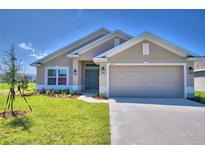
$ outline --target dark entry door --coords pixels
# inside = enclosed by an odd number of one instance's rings
[[[99,90],[99,69],[95,68],[97,69],[86,69],[85,72],[85,90]]]

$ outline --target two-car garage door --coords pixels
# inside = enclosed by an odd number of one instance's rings
[[[184,79],[183,66],[112,66],[111,64],[109,71],[109,95],[112,96],[117,96],[140,97],[174,97],[178,98],[180,97],[184,97]]]

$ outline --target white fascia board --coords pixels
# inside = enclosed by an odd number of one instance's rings
[[[34,67],[41,66],[41,63],[34,63],[30,64],[30,66]]]
[[[30,65],[30,66],[35,67],[38,65],[34,63],[33,63],[31,64]]]
[[[107,62],[107,58],[93,58],[93,61],[96,63],[103,62]]]
[[[194,72],[198,72],[205,71],[205,67],[204,69],[198,69],[194,70]]]
[[[117,36],[120,37],[127,39],[134,38],[128,34],[125,33],[118,30],[117,30],[113,32],[104,36],[105,37],[102,37],[93,42],[92,42],[89,44],[77,50],[76,50],[70,54],[78,54],[80,55],[90,50],[91,49],[92,49],[105,42]]]
[[[191,58],[187,58],[184,60],[189,61],[200,61],[204,59],[204,57],[189,57]]]
[[[78,58],[79,56],[80,55],[76,55],[68,54],[67,57],[70,58]]]

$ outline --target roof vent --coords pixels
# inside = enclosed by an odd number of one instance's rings
[[[115,38],[114,41],[114,46],[118,46],[120,43],[120,38]]]
[[[143,55],[149,55],[149,43],[143,43],[142,45],[142,49]]]

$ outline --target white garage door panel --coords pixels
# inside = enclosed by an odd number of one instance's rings
[[[125,96],[146,97],[184,97],[183,72],[183,66],[128,66],[110,66],[110,86],[109,88],[110,96]]]

